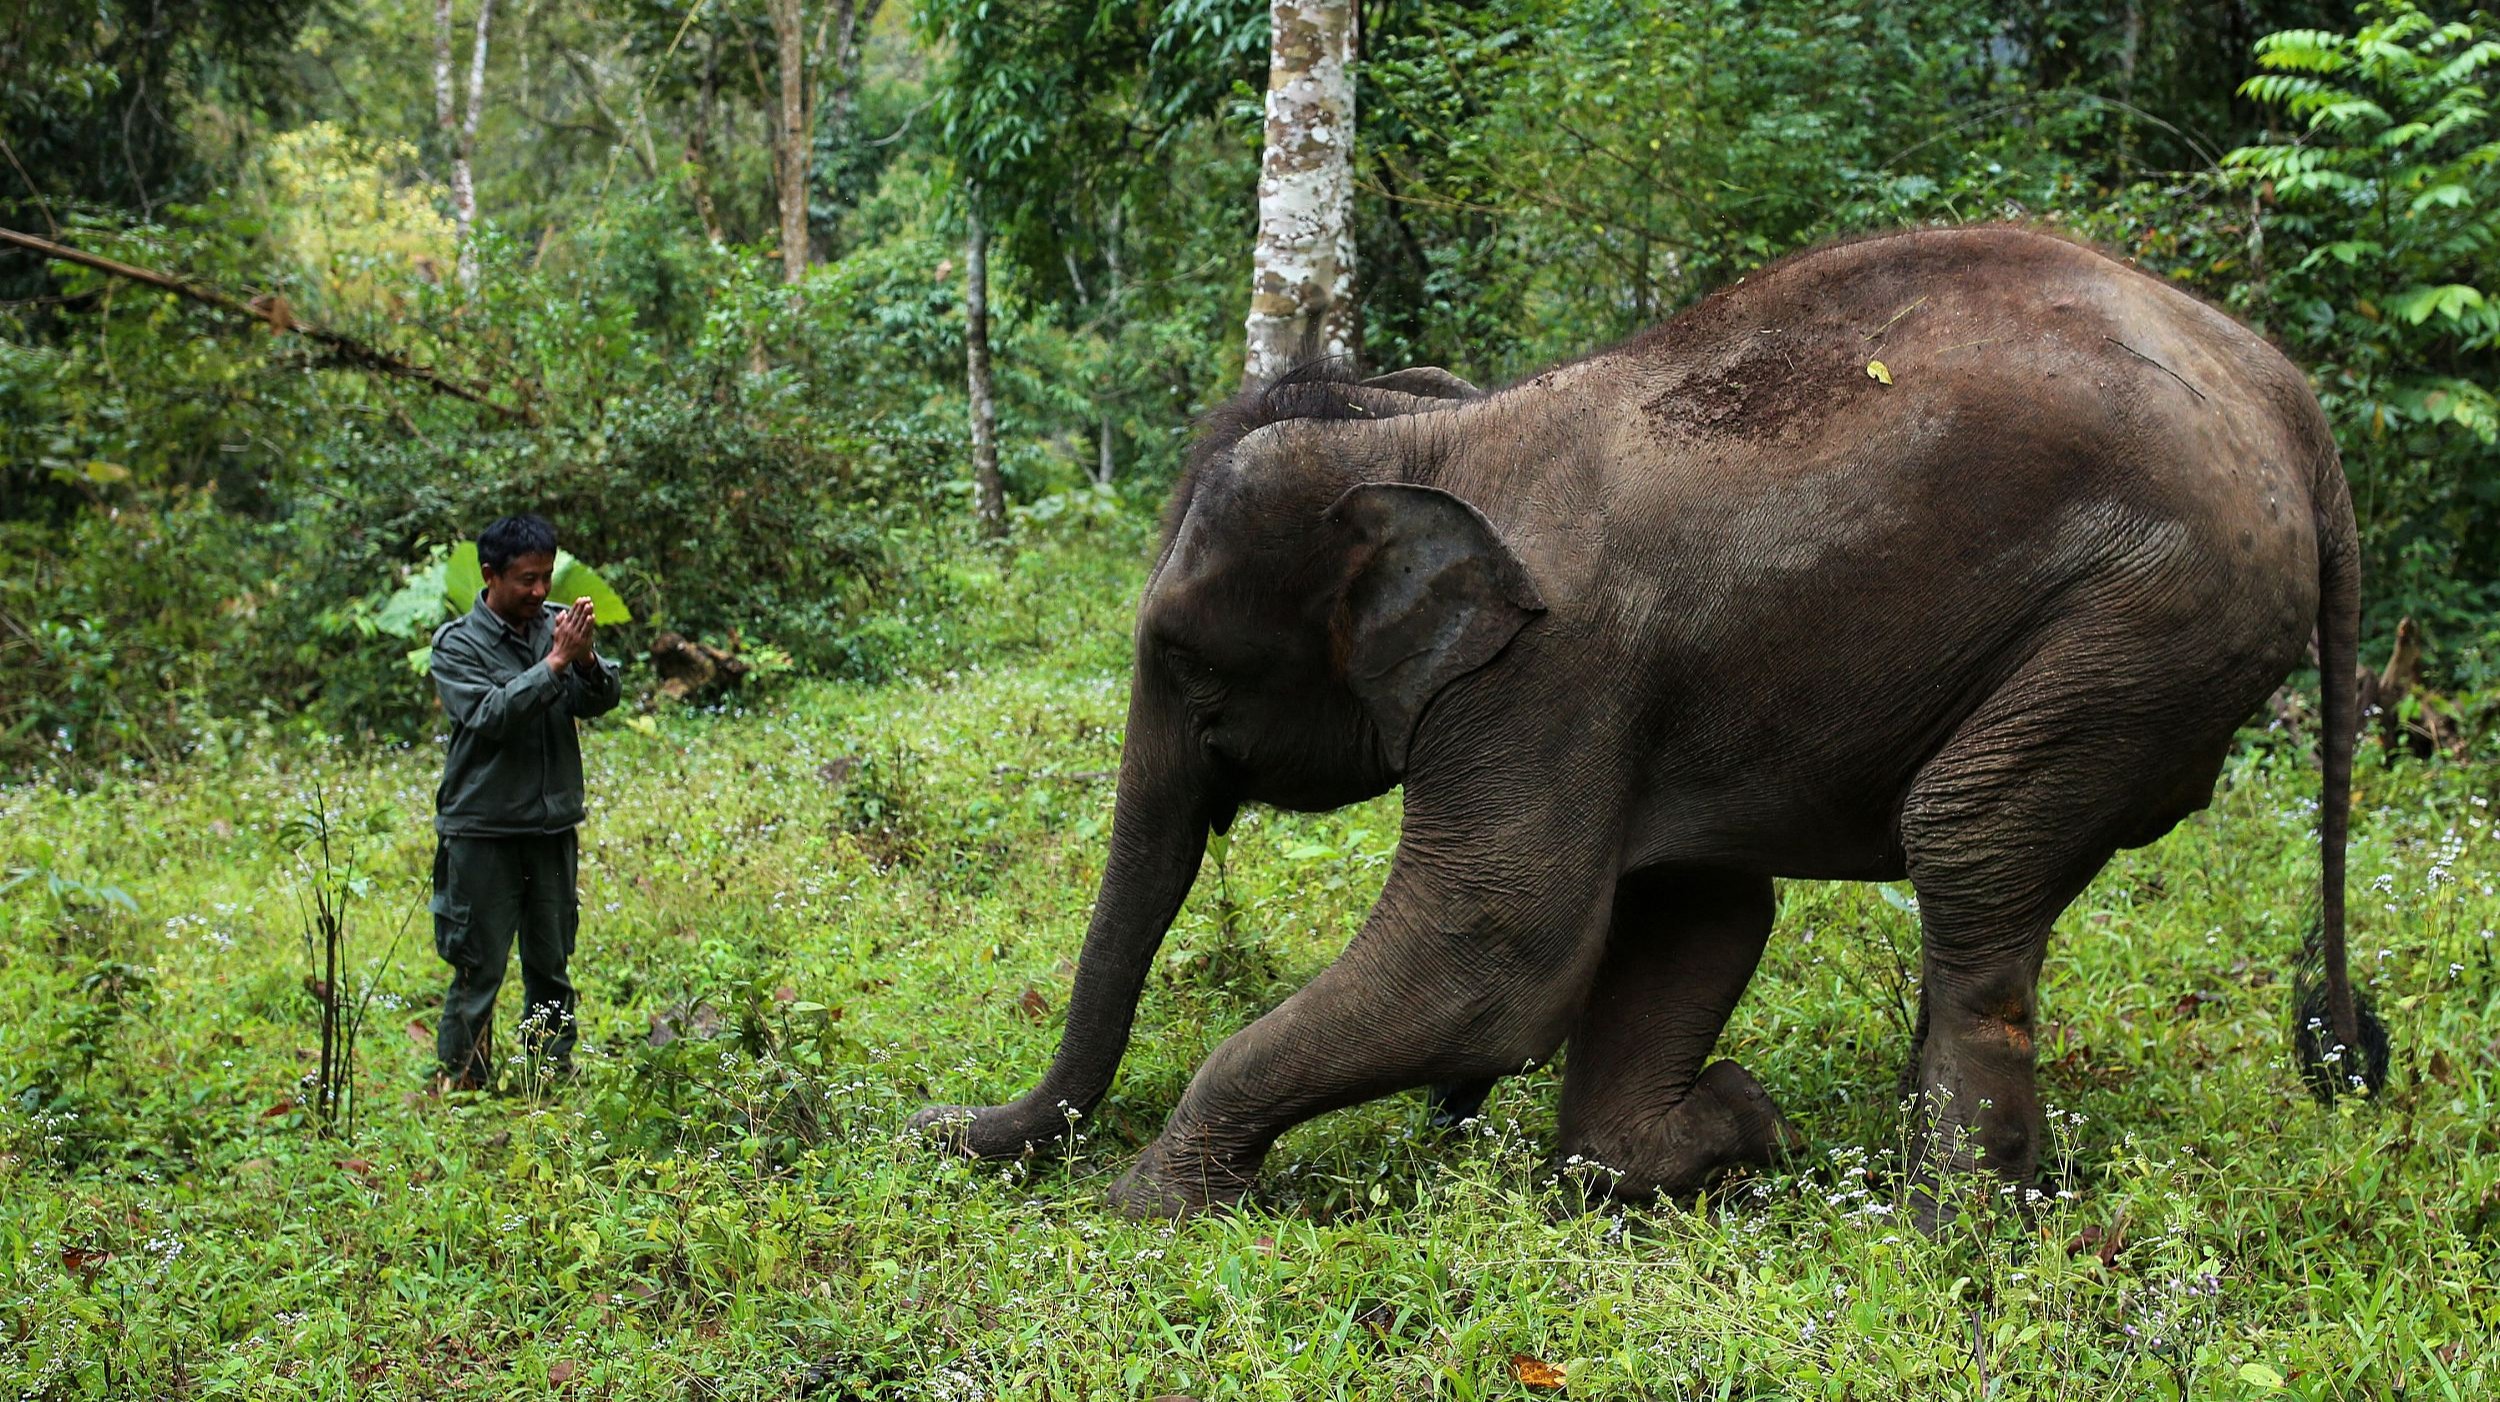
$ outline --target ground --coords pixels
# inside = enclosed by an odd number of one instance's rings
[[[1814,1142],[1806,1163],[1693,1205],[1576,1216],[1545,1160],[1558,1084],[1551,1068],[1501,1083],[1481,1122],[1440,1135],[1414,1095],[1331,1115],[1285,1138],[1252,1210],[1173,1226],[1127,1224],[1099,1201],[1210,1048],[1319,969],[1359,922],[1394,846],[1395,799],[1323,817],[1245,814],[1166,942],[1118,1089],[1070,1152],[1004,1171],[946,1160],[897,1132],[928,1101],[992,1101],[1022,1090],[1050,1055],[1105,844],[1140,548],[1126,537],[1033,547],[980,597],[971,664],[882,688],[793,684],[736,708],[603,720],[585,737],[594,813],[583,839],[584,1076],[551,1092],[436,1099],[419,1094],[441,982],[423,912],[436,751],[260,737],[150,777],[0,790],[0,914],[0,1379],[24,1397],[503,1397],[526,1385],[603,1398],[1483,1398],[1824,1397],[2485,1398],[2500,1390],[2500,988],[2491,767],[2364,763],[2353,841],[2355,958],[2398,1049],[2388,1093],[2321,1111],[2287,1064],[2290,962],[2315,894],[2315,775],[2300,747],[2249,736],[2211,810],[2112,866],[2062,922],[2044,983],[2041,1053],[2061,1176],[2033,1219],[1991,1212],[1926,1241],[1903,1225],[1895,1176],[1906,1118],[1894,1100],[1917,932],[1906,888],[1789,883],[1770,953],[1722,1048],[1759,1074]],[[319,1037],[306,948],[308,868],[281,829],[321,795],[352,853],[349,992],[371,990],[352,1132],[324,1136],[305,1107]]]

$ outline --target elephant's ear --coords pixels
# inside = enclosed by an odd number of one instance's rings
[[[1332,506],[1328,518],[1351,536],[1351,568],[1334,620],[1334,643],[1348,684],[1369,709],[1395,766],[1403,771],[1416,725],[1433,697],[1450,682],[1488,663],[1545,604],[1517,557],[1490,523],[1465,500],[1436,488],[1404,484],[1368,484],[1351,489]]]
[[[1404,369],[1372,377],[1361,382],[1364,386],[1401,392],[1425,399],[1472,400],[1485,398],[1485,391],[1442,367],[1423,366]]]

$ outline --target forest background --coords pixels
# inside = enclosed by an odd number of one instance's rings
[[[1805,1159],[1685,1210],[1575,1212],[1552,1143],[1555,1068],[1504,1079],[1481,1119],[1444,1134],[1410,1095],[1322,1116],[1280,1142],[1253,1209],[1176,1225],[1118,1222],[1099,1205],[1208,1053],[1343,949],[1381,888],[1401,826],[1396,795],[1325,815],[1249,810],[1220,841],[1161,947],[1117,1086],[1057,1156],[975,1168],[902,1133],[922,1106],[997,1099],[1050,1057],[1108,837],[1135,593],[1194,418],[1245,382],[1271,7],[1246,0],[87,0],[0,7],[0,1391],[15,1396],[976,1398],[2486,1398],[2500,1391],[2500,823],[2500,410],[2500,25],[2480,11],[2251,1],[1795,0],[1277,0],[1359,21],[1352,174],[1357,356],[1367,369],[1434,363],[1494,386],[1631,333],[1788,251],[1859,230],[1977,219],[2042,220],[2090,238],[2257,324],[2308,369],[2336,427],[2365,529],[2372,664],[2414,623],[2460,736],[2420,764],[2368,745],[2352,807],[2352,947],[2397,1051],[2387,1092],[2317,1110],[2286,1062],[2294,967],[2317,877],[2315,732],[2245,731],[2205,813],[2114,863],[2059,923],[2038,1046],[2054,1165],[2037,1215],[1973,1215],[1928,1240],[1900,1220],[1909,1112],[1890,1093],[1917,1014],[1917,901],[1893,885],[1783,882],[1779,936],[1723,1041],[1813,1136]],[[509,1066],[496,1096],[427,1095],[442,969],[424,945],[439,718],[409,658],[444,605],[428,572],[489,516],[541,509],[633,608],[601,645],[632,662],[633,706],[593,725],[582,859],[584,1075],[555,1093]],[[642,654],[664,629],[739,647],[755,670],[730,705],[658,702]],[[973,364],[987,358],[997,433],[977,447]]]
[[[0,26],[0,226],[215,291],[225,306],[11,245],[0,263],[0,768],[78,777],[289,727],[388,740],[423,734],[430,711],[404,660],[423,626],[390,605],[411,575],[495,513],[541,509],[632,604],[629,649],[666,627],[811,672],[868,682],[957,664],[946,621],[994,593],[967,444],[967,253],[983,234],[1008,536],[1147,514],[1169,486],[1196,415],[1240,387],[1268,57],[1268,5],[1251,0],[469,0],[102,0],[12,7]],[[1782,253],[1852,231],[1985,217],[2044,220],[2100,241],[2256,324],[2310,370],[2337,428],[2366,529],[2373,647],[2406,615],[2427,633],[2434,684],[2479,693],[2500,680],[2500,128],[2486,98],[2500,31],[2488,16],[2269,0],[1829,4],[1516,0],[1380,0],[1360,6],[1354,172],[1361,363],[1438,364],[1491,384],[1620,338]]]

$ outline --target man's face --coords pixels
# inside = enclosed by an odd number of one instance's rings
[[[541,552],[515,556],[500,569],[482,568],[488,608],[516,627],[524,627],[537,617],[548,594],[554,570],[553,554]]]

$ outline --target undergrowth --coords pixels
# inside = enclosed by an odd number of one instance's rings
[[[598,722],[585,739],[594,812],[582,842],[584,1077],[562,1089],[436,1100],[421,1093],[443,976],[418,937],[390,943],[425,894],[437,752],[267,741],[82,791],[2,789],[0,945],[0,1382],[24,1397],[493,1397],[549,1387],[615,1398],[1502,1398],[1558,1373],[1578,1398],[2486,1398],[2500,1390],[2500,1054],[2490,767],[2364,765],[2354,831],[2354,949],[2398,1048],[2387,1094],[2318,1110],[2287,1061],[2290,967],[2315,890],[2315,776],[2302,755],[2251,741],[2207,812],[2111,867],[2063,920],[2045,978],[2040,1052],[2055,1170],[2032,1214],[1984,1213],[1929,1241],[1903,1222],[1895,1074],[1905,1055],[1917,926],[1901,889],[1789,882],[1774,943],[1722,1049],[1754,1070],[1814,1141],[1803,1162],[1691,1206],[1573,1215],[1546,1159],[1558,1086],[1552,1067],[1502,1082],[1479,1119],[1440,1134],[1414,1095],[1330,1115],[1285,1137],[1251,1211],[1171,1226],[1121,1222],[1099,1200],[1212,1047],[1321,968],[1355,928],[1380,884],[1398,827],[1395,798],[1321,817],[1246,813],[1165,942],[1121,1082],[1066,1152],[1000,1170],[954,1162],[898,1136],[914,1109],[1020,1092],[1050,1056],[1107,837],[1136,561],[1095,541],[996,564],[991,633],[957,642],[991,661],[881,687],[806,683],[742,706]],[[398,814],[365,852],[349,989],[371,993],[352,1136],[327,1137],[307,1104],[320,1036],[283,825],[320,791],[344,809]]]

